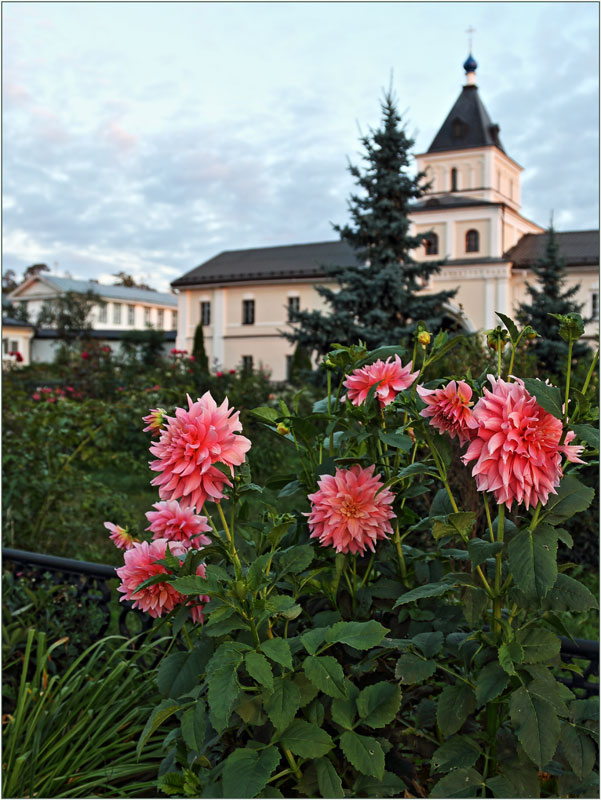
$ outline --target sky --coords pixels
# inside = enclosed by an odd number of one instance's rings
[[[18,278],[29,264],[44,262],[57,274],[112,283],[112,274],[122,270],[164,292],[172,281],[220,251],[337,239],[331,225],[349,222],[347,200],[354,187],[347,163],[361,163],[360,135],[379,125],[382,93],[391,84],[416,153],[425,152],[462,89],[470,26],[480,95],[493,121],[498,123],[505,151],[522,166],[522,214],[545,227],[552,215],[558,231],[598,228],[599,5],[595,2],[441,3],[418,2],[242,3],[31,3],[2,3],[3,66],[3,270],[13,269]]]

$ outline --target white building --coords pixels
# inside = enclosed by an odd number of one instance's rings
[[[411,234],[431,232],[427,245],[413,254],[416,260],[445,260],[441,270],[424,289],[424,293],[458,289],[448,313],[468,331],[489,329],[499,324],[495,311],[513,316],[519,304],[527,300],[526,281],[533,283],[532,267],[544,253],[546,234],[544,228],[521,215],[521,167],[506,153],[499,136],[499,126],[492,123],[479,95],[475,80],[476,63],[470,55],[465,64],[466,84],[426,153],[416,155],[417,169],[426,173],[430,188],[410,212]],[[225,368],[263,364],[277,381],[285,379],[293,348],[281,335],[290,308],[323,309],[323,303],[314,286],[324,282],[323,264],[351,266],[358,262],[347,243],[334,241],[223,252],[171,283],[179,293],[178,348],[190,350],[196,326],[202,321],[209,360]],[[583,304],[583,316],[595,318],[585,332],[590,339],[598,338],[599,282],[599,231],[557,231],[557,241],[568,270],[568,285],[580,284],[575,301]]]

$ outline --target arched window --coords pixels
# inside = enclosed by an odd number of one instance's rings
[[[479,245],[479,232],[473,229],[467,230],[465,241],[465,248],[466,252],[478,252],[480,248]]]
[[[425,251],[425,255],[437,255],[439,251],[438,247],[439,247],[438,235],[435,233],[429,233],[424,241]]]
[[[457,191],[458,189],[458,172],[456,168],[452,168],[451,173],[451,191]]]

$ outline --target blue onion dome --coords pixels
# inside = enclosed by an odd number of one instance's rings
[[[470,52],[470,54],[464,63],[463,67],[466,73],[475,72],[477,68],[477,63],[473,57]]]

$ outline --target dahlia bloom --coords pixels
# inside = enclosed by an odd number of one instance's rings
[[[374,476],[374,465],[364,468],[354,464],[349,470],[337,469],[335,475],[323,475],[318,482],[319,490],[309,496],[312,506],[311,512],[306,514],[311,532],[310,538],[318,538],[321,546],[333,546],[337,552],[364,554],[366,546],[374,553],[376,541],[387,538],[392,532],[390,520],[396,517],[391,506],[395,496],[387,489],[381,489],[382,481],[379,475]]]
[[[442,433],[446,432],[452,437],[457,436],[461,446],[472,438],[474,429],[478,428],[478,423],[470,407],[474,404],[471,401],[472,391],[468,384],[463,381],[457,381],[452,380],[443,388],[429,390],[420,385],[416,387],[417,392],[422,400],[428,405],[419,414],[425,418],[430,418],[430,424]]]
[[[203,604],[210,600],[207,596],[201,595],[189,601],[168,582],[162,581],[148,586],[137,592],[135,590],[142,582],[155,575],[163,574],[168,575],[172,574],[165,566],[154,562],[165,558],[168,544],[171,554],[180,557],[186,552],[186,548],[179,542],[171,543],[164,539],[157,539],[151,542],[136,542],[133,547],[124,553],[124,566],[115,570],[121,581],[118,591],[122,593],[121,601],[133,601],[132,606],[147,613],[155,619],[173,610],[176,606],[185,604],[190,606],[192,619],[196,622],[202,622],[204,618],[202,612]],[[195,574],[205,576],[204,565],[199,565]]]
[[[117,548],[125,550],[131,549],[139,540],[135,539],[127,530],[118,525],[116,525],[110,522],[105,522],[103,526],[111,532],[109,537],[113,542]]]
[[[578,457],[584,448],[568,444],[575,438],[574,432],[568,432],[563,445],[559,444],[562,433],[562,422],[545,411],[528,392],[520,378],[511,383],[488,375],[493,390],[484,389],[484,395],[472,410],[478,424],[475,436],[462,459],[464,464],[476,460],[472,472],[479,491],[493,492],[497,503],[511,508],[513,501],[524,503],[527,509],[540,503],[546,505],[550,493],[554,494],[562,476],[561,457],[563,453],[570,462],[583,463]]]
[[[165,410],[161,408],[157,408],[155,409],[151,409],[149,414],[143,417],[143,421],[147,423],[147,427],[142,430],[145,432],[150,432],[154,435],[159,433],[167,414]]]
[[[201,508],[207,499],[218,501],[224,497],[223,487],[232,483],[214,464],[218,462],[225,463],[233,476],[233,468],[242,464],[252,443],[245,437],[236,433],[242,429],[238,413],[229,408],[227,397],[219,407],[208,391],[195,402],[188,396],[189,409],[176,408],[175,417],[165,417],[166,426],[162,429],[160,439],[150,447],[150,452],[158,458],[150,463],[150,468],[159,474],[150,482],[159,488],[159,494],[162,500],[173,500],[183,497],[186,505]]]
[[[147,512],[146,517],[151,524],[146,530],[153,532],[153,539],[164,538],[171,542],[178,541],[189,548],[193,547],[197,549],[204,545],[210,544],[211,540],[202,534],[211,530],[206,517],[194,515],[194,508],[180,506],[177,500],[154,503],[153,507],[156,511]]]
[[[400,357],[396,354],[394,362],[390,356],[386,361],[378,360],[371,364],[356,370],[347,377],[343,384],[348,390],[348,398],[354,405],[358,406],[365,402],[370,389],[374,384],[381,382],[375,392],[383,408],[392,402],[398,393],[410,387],[418,376],[419,370],[411,374],[412,362],[403,367]]]

